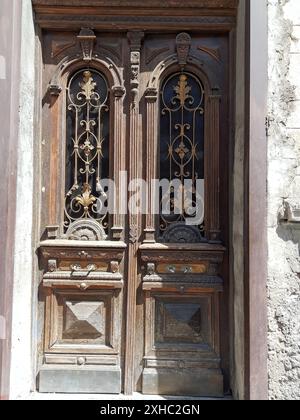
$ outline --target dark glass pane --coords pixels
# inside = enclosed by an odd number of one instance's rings
[[[106,222],[106,216],[103,212],[104,195],[99,184],[100,180],[109,177],[109,93],[106,79],[95,70],[85,69],[78,72],[70,79],[67,90],[66,153],[66,179],[65,228],[69,227],[70,223],[83,218],[97,220],[105,226]]]
[[[194,208],[199,197],[196,192],[196,180],[204,180],[204,91],[202,83],[194,74],[182,72],[171,76],[162,84],[161,95],[160,120],[160,179],[179,182],[183,186],[182,190],[170,194],[170,214],[165,214],[163,191],[161,194],[160,239],[167,242],[171,240],[169,233],[170,229],[175,230],[174,225],[182,228],[187,218],[193,217],[192,208],[186,204],[191,203]],[[201,240],[202,222],[197,226],[189,229],[191,234],[194,228],[195,235],[187,234],[186,240],[191,237]],[[185,241],[185,235],[181,236],[176,234],[174,239]],[[185,184],[189,179],[191,187],[189,192]],[[189,194],[190,202],[187,198],[188,192]]]

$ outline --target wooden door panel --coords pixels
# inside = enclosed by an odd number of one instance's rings
[[[111,243],[107,242],[100,247],[94,242],[87,245],[79,241],[53,240],[42,243],[40,250],[40,261],[44,269],[42,287],[45,304],[44,339],[43,361],[38,377],[38,384],[40,392],[89,393],[119,393],[121,389],[122,327],[122,310],[124,281],[121,272],[125,246],[121,243]]]
[[[204,298],[200,297],[197,299],[187,296],[181,298],[176,295],[160,295],[154,297],[155,303],[155,317],[154,321],[155,327],[155,337],[154,346],[158,351],[164,349],[174,351],[181,351],[201,348],[203,345],[207,350],[208,343],[211,341],[209,328],[207,324],[210,317],[208,306],[210,303]]]

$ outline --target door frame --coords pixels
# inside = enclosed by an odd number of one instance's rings
[[[267,149],[265,120],[267,113],[266,108],[268,92],[267,72],[268,68],[267,57],[268,42],[267,21],[267,0],[246,0],[246,21],[247,33],[245,45],[245,69],[247,80],[246,86],[247,90],[246,99],[245,126],[246,130],[245,167],[245,257],[244,261],[245,271],[244,281],[245,291],[245,333],[243,338],[245,345],[245,365],[239,368],[245,368],[245,399],[267,399],[268,391],[267,364],[267,299],[266,295],[267,277],[267,245],[266,222],[267,193],[266,189],[267,181]],[[8,284],[14,283],[15,288],[19,283],[20,279],[14,278],[12,271],[13,265],[11,258],[13,251],[12,248],[5,257],[5,267],[11,275],[0,283],[1,291],[6,290],[11,299],[14,291],[6,288]],[[24,186],[20,178],[14,191],[7,190],[1,198],[11,201]],[[1,395],[8,395],[9,385],[7,373],[1,382]],[[27,337],[32,331],[26,331],[21,334],[21,338],[14,352],[21,352],[23,345],[22,338]],[[9,337],[12,329],[17,330],[18,318],[12,322],[8,322],[7,328]],[[6,368],[9,361],[8,351],[1,361],[1,370]],[[33,0],[34,8],[39,4],[47,3],[42,0]],[[11,375],[16,374],[16,366],[10,365]],[[11,155],[8,160],[14,165],[16,157]],[[28,395],[31,390],[31,378],[28,378]],[[19,139],[19,151],[24,140],[20,134]],[[15,224],[15,220],[10,220],[10,225],[13,230]],[[18,300],[14,299],[13,306],[18,305]],[[255,154],[258,145],[261,153]],[[35,131],[39,134],[39,128],[35,126]],[[16,87],[14,94],[19,95]],[[33,311],[36,311],[36,305],[33,305]],[[64,19],[59,21],[64,26]],[[37,14],[37,22],[41,23]],[[18,264],[17,256],[14,263]],[[30,261],[33,255],[28,255]],[[31,314],[36,319],[35,312]],[[31,161],[26,164],[31,166]],[[1,160],[6,159],[2,155]]]
[[[244,294],[245,308],[245,400],[263,400],[268,399],[268,373],[267,369],[268,359],[268,348],[267,285],[267,264],[268,260],[267,243],[267,149],[267,125],[268,77],[268,11],[267,0],[246,0],[246,32],[245,59],[246,81],[245,127],[246,133],[245,140],[244,185],[245,211],[245,262]],[[255,152],[260,149],[260,153]]]

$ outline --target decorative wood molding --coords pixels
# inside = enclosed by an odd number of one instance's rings
[[[124,229],[124,216],[122,212],[121,183],[122,183],[121,174],[125,169],[125,150],[124,127],[124,100],[126,91],[123,86],[114,86],[112,89],[113,100],[114,104],[114,113],[115,117],[113,122],[114,126],[114,146],[113,163],[115,178],[114,178],[116,190],[115,199],[115,208],[116,210],[113,216],[112,236],[114,240],[122,240]]]
[[[52,77],[48,86],[48,90],[51,95],[55,96],[59,96],[63,90],[64,76],[67,72],[81,65],[83,68],[86,64],[81,57],[77,53],[77,55],[68,56],[64,57],[56,67]],[[104,69],[111,75],[113,82],[114,86],[123,86],[123,79],[118,68],[114,62],[106,55],[99,54],[95,54],[92,59],[90,65],[96,68],[102,67]]]
[[[217,48],[211,48],[203,46],[198,46],[198,50],[207,54],[212,57],[212,58],[218,62],[222,61],[221,60],[220,54],[220,50]]]
[[[131,395],[134,390],[134,365],[135,355],[134,356],[135,343],[136,307],[138,274],[137,259],[138,244],[140,232],[140,217],[134,213],[133,209],[129,209],[129,241],[128,256],[130,263],[128,269],[127,306],[126,331],[125,356],[125,373],[124,390],[125,394]],[[129,45],[129,61],[131,68],[131,78],[130,82],[132,95],[130,99],[130,133],[129,137],[130,141],[129,175],[130,181],[139,179],[141,176],[139,168],[139,155],[141,148],[140,117],[140,109],[139,105],[140,101],[139,83],[140,71],[140,61],[141,47],[144,36],[144,33],[140,31],[129,31],[127,34]]]
[[[136,107],[139,93],[139,86],[140,68],[140,64],[141,44],[144,37],[144,32],[136,31],[132,31],[127,34],[130,46],[130,56],[131,76],[130,81],[132,97],[132,103],[133,107]]]
[[[227,16],[154,16],[136,16],[132,15],[126,16],[106,16],[102,14],[97,15],[94,10],[90,15],[84,14],[45,14],[37,13],[35,18],[36,22],[41,28],[50,29],[66,29],[66,27],[70,29],[77,30],[81,27],[91,25],[94,29],[99,31],[108,30],[115,30],[116,26],[121,30],[125,30],[129,28],[140,30],[156,31],[164,28],[164,31],[177,30],[184,30],[188,28],[191,30],[205,30],[211,32],[218,30],[223,31],[229,31],[234,27],[236,20],[235,16],[231,15]]]
[[[192,40],[191,36],[187,33],[183,32],[183,33],[178,34],[176,38],[176,44],[177,56],[179,65],[183,68],[186,65],[188,57],[190,52]]]
[[[95,275],[95,272],[101,275],[106,272],[110,272],[117,274],[119,273],[119,268],[116,272],[117,263],[119,265],[124,256],[125,244],[120,245],[120,242],[100,242],[76,241],[68,241],[70,240],[60,241],[53,240],[41,243],[39,250],[41,267],[43,267],[45,272],[54,274],[66,272],[71,276],[77,275],[79,276],[85,273],[91,276]],[[76,265],[80,269],[75,272],[71,267]],[[101,243],[102,247],[97,245]]]
[[[86,355],[83,357],[78,354],[71,355],[51,354],[45,354],[44,359],[45,364],[50,365],[80,365],[80,366],[84,365],[88,366],[89,365],[106,365],[104,366],[117,365],[118,363],[118,356],[108,355],[110,356],[102,355],[97,356],[91,355]]]
[[[147,205],[146,224],[144,232],[144,243],[155,243],[155,208],[154,208],[156,200],[155,195],[155,189],[151,181],[157,178],[157,153],[158,147],[157,124],[158,102],[158,88],[147,88],[145,94],[147,122],[147,135],[146,142],[147,146],[146,173],[146,180],[148,187]]]
[[[193,278],[189,277],[186,282],[182,282],[182,278],[178,276],[177,277],[173,276],[161,276],[157,275],[150,278],[146,276],[143,280],[143,291],[156,290],[173,290],[176,292],[181,292],[182,294],[189,293],[190,289],[200,289],[201,291],[206,290],[213,290],[219,292],[223,292],[223,283],[221,277],[216,277],[202,276],[200,279],[198,275]]]
[[[138,29],[143,30],[172,29],[200,29],[202,25],[209,30],[222,29],[229,30],[234,24],[238,0],[192,0],[183,2],[179,0],[154,0],[149,2],[131,1],[90,0],[85,2],[78,0],[32,0],[37,23],[43,28],[56,29],[62,29],[71,28],[79,30],[83,27],[91,26],[96,30],[115,30],[116,26],[119,30]]]
[[[57,271],[57,260],[55,259],[49,259],[48,262],[48,270],[49,272],[53,272]]]
[[[45,7],[45,9],[61,7],[101,7],[122,8],[133,7],[136,9],[159,8],[168,8],[171,13],[172,9],[169,8],[182,8],[184,5],[185,8],[210,9],[215,9],[219,8],[224,9],[235,9],[238,5],[238,0],[185,0],[183,4],[182,0],[153,0],[149,1],[149,5],[147,5],[147,1],[143,2],[139,0],[88,0],[83,3],[82,0],[32,0],[34,8]]]
[[[146,56],[146,62],[147,66],[149,64],[156,58],[160,55],[170,50],[169,46],[164,46],[166,47],[156,48],[146,48],[145,52]]]
[[[121,43],[100,43],[102,44],[97,47],[99,50],[100,51],[104,51],[105,53],[109,53],[112,55],[120,62],[122,55],[122,47]]]
[[[94,220],[84,220],[80,219],[70,224],[70,225],[65,235],[67,239],[74,240],[102,241],[106,240],[107,236],[103,227],[99,223]]]
[[[99,354],[108,355],[118,355],[120,351],[120,300],[115,294],[113,289],[105,289],[84,291],[76,290],[71,290],[67,288],[61,289],[50,289],[46,288],[46,313],[45,350],[46,353],[71,355],[75,353],[80,353],[83,359],[90,354],[95,355]],[[89,338],[85,340],[78,340],[83,331],[76,328],[76,323],[82,324],[82,320],[86,329],[86,334]],[[89,316],[93,311],[99,314],[97,321],[94,325],[96,328],[89,328],[90,322]],[[69,346],[69,339],[65,337],[68,331],[68,327],[70,336],[75,338],[73,345]],[[76,313],[76,306],[68,306],[68,302],[77,303],[80,309]],[[63,321],[69,315],[68,324],[64,324]],[[99,322],[100,315],[104,318],[105,322]]]
[[[58,57],[61,54],[76,45],[76,41],[72,41],[68,42],[64,41],[52,41],[52,50],[51,57],[54,58]]]
[[[148,264],[150,263],[161,264],[167,264],[171,265],[176,264],[186,264],[184,265],[198,264],[204,262],[209,265],[207,271],[209,274],[214,275],[218,274],[219,270],[224,258],[225,248],[221,247],[220,249],[217,244],[216,247],[206,248],[208,249],[197,250],[187,249],[183,250],[172,248],[173,249],[155,248],[151,249],[150,246],[144,249],[144,246],[140,247],[141,257],[142,261]]]
[[[220,242],[220,197],[219,184],[220,180],[219,167],[220,132],[220,103],[221,97],[217,88],[212,90],[212,94],[208,98],[206,113],[207,117],[207,133],[205,145],[205,148],[207,156],[207,164],[205,170],[205,179],[213,180],[212,181],[206,194],[206,211],[205,213],[208,217],[207,229],[208,239],[212,242]]]
[[[46,230],[47,238],[51,240],[56,239],[58,238],[59,234],[60,227],[59,225],[56,225],[52,226],[46,226]]]

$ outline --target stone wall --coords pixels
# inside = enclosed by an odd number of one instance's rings
[[[281,206],[284,200],[292,206],[299,206],[300,202],[300,4],[299,0],[269,0],[269,110],[270,126],[269,130],[268,217],[268,229],[269,257],[268,268],[269,276],[268,280],[269,346],[269,395],[271,399],[300,399],[300,260],[299,256],[300,238],[300,225],[279,222],[279,214],[281,218],[283,213]]]

